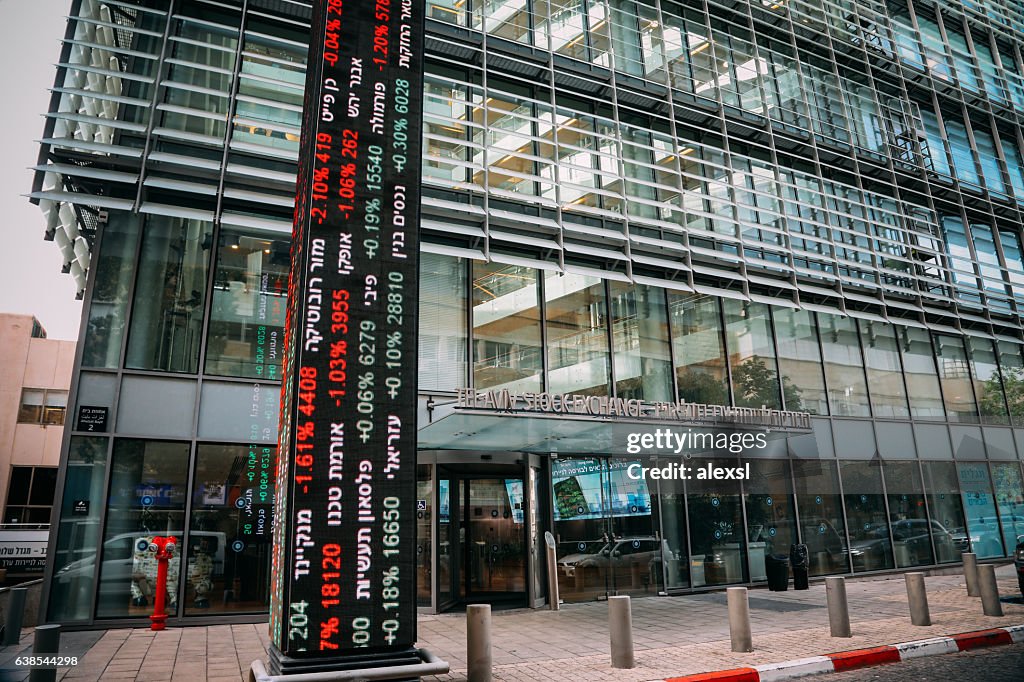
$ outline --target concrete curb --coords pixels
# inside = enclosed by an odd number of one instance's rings
[[[810,675],[856,669],[928,656],[960,652],[978,648],[1024,642],[1024,624],[958,634],[945,637],[938,637],[898,644],[836,653],[777,663],[669,678],[663,682],[780,682]]]

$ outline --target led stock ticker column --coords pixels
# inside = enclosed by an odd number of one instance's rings
[[[287,348],[281,406],[277,512],[271,614],[271,672],[297,672],[344,667],[345,660],[374,665],[406,662],[416,638],[415,548],[416,346],[418,295],[418,242],[422,88],[423,0],[322,0],[314,1],[298,177],[288,304]]]

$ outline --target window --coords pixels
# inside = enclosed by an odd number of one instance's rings
[[[18,423],[49,425],[64,425],[68,396],[68,392],[63,390],[52,390],[27,388],[22,390],[22,398],[18,416]]]
[[[4,523],[19,524],[49,524],[58,469],[54,467],[13,466],[12,470],[4,515]]]

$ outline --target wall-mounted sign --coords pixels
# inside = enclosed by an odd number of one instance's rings
[[[90,504],[88,500],[74,500],[72,507],[72,516],[87,516],[89,513]]]
[[[108,425],[108,418],[109,408],[100,406],[86,406],[82,405],[78,409],[76,424],[76,430],[81,431],[102,433],[107,431]]]
[[[313,2],[295,211],[283,375],[270,629],[272,640],[270,670],[309,671],[328,658],[409,652],[415,641],[416,346],[418,298],[418,224],[421,153],[423,1],[344,3],[339,0]]]

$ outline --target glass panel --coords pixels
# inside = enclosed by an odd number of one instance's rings
[[[571,393],[583,395],[608,395],[610,388],[609,381],[608,326],[604,281],[596,277],[568,273],[548,272],[545,277],[545,290],[549,391],[556,393]]]
[[[811,460],[796,460],[792,461],[803,542],[808,545],[810,561],[810,575],[817,576],[848,572],[849,568],[842,508],[836,463],[831,461]]]
[[[664,290],[646,285],[632,285],[614,281],[609,283],[611,294],[611,314],[616,385],[616,395],[620,398],[653,401],[673,401],[672,373],[669,343],[668,315]]]
[[[940,381],[945,402],[947,415],[951,421],[978,422],[977,405],[975,401],[970,373],[963,338],[940,335],[935,335],[934,339],[936,347]]]
[[[999,193],[1006,192],[1003,181],[994,140],[990,132],[974,127],[973,131],[979,159],[984,175],[985,183],[989,190]]]
[[[438,597],[437,602],[439,606],[449,603],[454,599],[452,588],[456,577],[452,574],[458,570],[453,561],[453,551],[452,542],[458,539],[454,534],[451,514],[452,510],[452,496],[457,494],[457,490],[453,488],[451,479],[446,478],[438,478],[438,576],[437,581]]]
[[[474,386],[479,389],[506,388],[513,392],[539,391],[541,387],[542,357],[538,271],[531,268],[473,261],[472,301]]]
[[[966,129],[961,122],[946,119],[945,124],[947,136],[950,146],[957,177],[962,181],[976,185],[980,185],[980,180]]]
[[[82,367],[116,368],[120,360],[121,345],[128,308],[131,285],[134,278],[137,241],[139,236],[138,217],[111,210],[108,222],[103,229],[102,247],[99,251],[99,260],[92,266],[95,271],[87,330],[83,337]]]
[[[972,375],[983,423],[992,424],[1009,424],[1006,403],[1004,399],[1002,383],[997,362],[996,348],[993,341],[976,337],[967,337],[967,343],[970,354]]]
[[[466,348],[467,344],[466,287],[466,262],[461,259],[422,252],[420,262],[419,347],[419,362],[418,366],[419,386],[420,390],[453,390],[466,384]]]
[[[966,540],[965,544],[970,548],[962,551],[974,551],[980,559],[1004,556],[1000,529],[997,519],[997,512],[989,475],[988,465],[982,461],[975,463],[961,463],[957,465],[961,490],[969,534],[965,535]]]
[[[880,570],[893,568],[893,558],[881,478],[881,469],[876,461],[840,462],[845,505],[851,545],[850,552],[855,572]]]
[[[775,351],[768,308],[766,304],[723,299],[722,303],[725,319],[726,343],[731,371],[734,400],[737,406],[756,408],[766,407],[776,409],[780,408],[778,372],[775,359]]]
[[[743,484],[747,524],[748,560],[751,581],[766,580],[765,557],[775,554],[788,555],[792,544],[796,542],[796,527],[788,460],[750,460],[751,478]]]
[[[54,499],[55,487],[58,467],[33,467],[33,472],[31,490],[29,495],[28,504],[40,506],[52,506]]]
[[[24,505],[28,503],[30,489],[31,485],[33,468],[29,466],[13,466],[11,470],[8,488],[7,504],[12,505]]]
[[[220,238],[208,334],[206,373],[217,375],[279,380],[280,374],[290,261],[289,243],[243,234],[237,231],[224,229]]]
[[[263,446],[223,445],[201,444],[198,449],[192,497],[188,544],[186,550],[187,572],[185,587],[185,615],[203,615],[213,613],[257,613],[265,611],[269,604],[269,580],[276,473],[276,448]]]
[[[606,593],[606,577],[603,565],[607,564],[608,545],[611,539],[608,533],[605,518],[606,507],[604,482],[605,468],[603,460],[595,458],[559,458],[551,462],[552,497],[554,528],[557,543],[559,594],[566,602],[590,600]]]
[[[922,462],[927,498],[933,533],[937,563],[951,563],[961,561],[961,552],[968,551],[967,544],[964,515],[955,466],[953,462]]]
[[[1014,425],[1024,424],[1024,360],[1021,353],[1021,346],[1012,342],[998,341],[999,355],[999,371],[1011,418]]]
[[[911,327],[899,327],[902,346],[905,377],[912,417],[922,419],[943,419],[945,415],[944,403],[942,399],[930,334],[927,330]]]
[[[103,501],[103,489],[106,479],[106,462],[107,438],[74,436],[70,440],[64,485],[64,491],[56,535],[56,546],[48,605],[48,620],[56,622],[84,621],[89,619],[95,581],[98,548],[100,544],[99,532]]]
[[[691,560],[691,572],[692,586],[733,584],[747,581],[747,566],[744,560],[745,550],[739,481],[692,480],[687,482],[692,555]],[[728,468],[736,467],[737,461],[729,459],[702,459],[693,461],[694,468],[709,465]]]
[[[860,324],[861,341],[863,345],[866,364],[872,410],[875,417],[884,418],[898,418],[910,416],[904,382],[896,330],[892,325],[870,321]]]
[[[651,503],[651,497],[647,482],[642,476],[635,479],[629,475],[630,468],[641,463],[634,460],[612,459],[607,462],[605,481],[605,495],[611,539],[608,588],[611,594],[648,594],[660,584],[661,562],[663,554],[663,543],[655,532],[658,522]]]
[[[870,411],[862,357],[858,337],[856,322],[851,318],[827,314],[818,314],[819,328],[822,346],[826,379],[832,414],[838,416],[870,416]]]
[[[45,404],[43,408],[42,423],[45,425],[63,425],[65,420],[65,415],[67,407],[68,395],[68,391],[53,391],[51,390],[46,392]]]
[[[689,587],[690,563],[688,559],[687,539],[688,531],[685,505],[686,501],[683,480],[667,479],[660,482],[658,486],[660,516],[665,544],[663,551],[663,560],[665,564],[665,584],[668,589]],[[659,466],[676,461],[659,459],[654,466]],[[703,562],[698,570],[703,573]]]
[[[212,243],[212,224],[204,221],[151,215],[146,225],[134,301],[126,362],[127,368],[148,369],[193,373],[197,370],[210,247]]]
[[[1024,535],[1024,481],[1022,481],[1020,464],[1016,462],[991,463],[996,502],[1000,518],[1004,542],[1004,547],[1011,551],[1016,547],[1019,538]]]
[[[669,308],[675,361],[678,398],[689,402],[713,404],[729,404],[719,304],[719,299],[709,296],[694,295],[669,292]]]
[[[883,468],[889,507],[890,530],[892,534],[895,559],[897,568],[932,564],[932,540],[944,556],[954,549],[951,534],[935,522],[929,522],[927,517],[920,471],[916,461],[904,462],[887,462]]]
[[[474,593],[518,593],[525,598],[526,586],[525,543],[523,480],[519,479],[467,479],[469,515],[464,548],[468,555],[467,596]]]
[[[143,617],[151,615],[158,561],[148,547],[153,537],[175,537],[178,551],[169,562],[167,578],[167,610],[170,615],[176,613],[178,598],[178,581],[180,569],[189,458],[189,444],[183,443],[121,439],[116,441],[113,453],[108,512],[101,558],[99,594],[96,609],[96,618],[129,617]]]
[[[778,360],[785,394],[786,410],[805,411],[815,414],[829,414],[816,322],[812,312],[781,307],[773,309],[773,314],[778,352]]]

